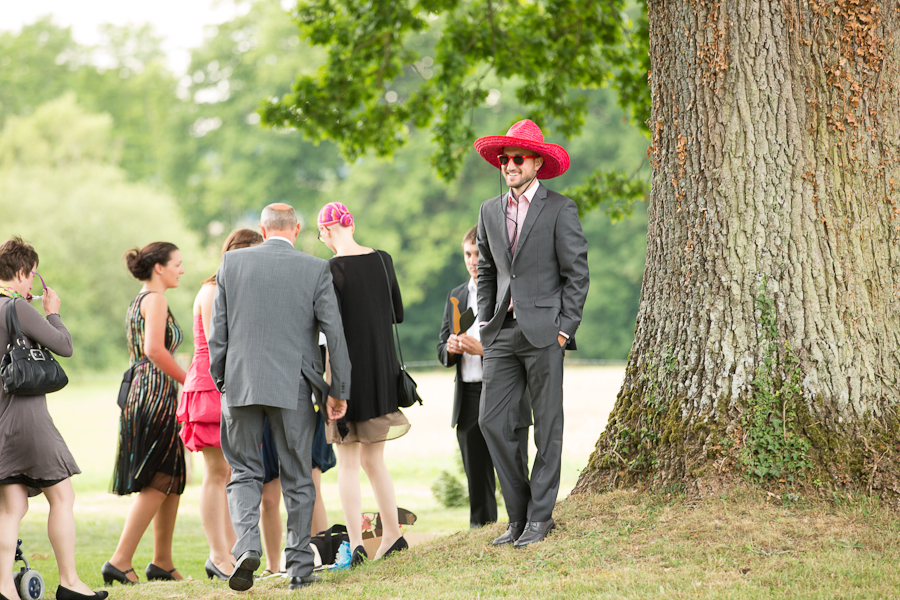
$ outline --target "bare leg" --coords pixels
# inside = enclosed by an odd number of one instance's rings
[[[282,531],[282,523],[280,511],[281,488],[280,479],[276,478],[263,485],[260,515],[261,535],[266,557],[267,570],[277,574],[280,570]]]
[[[166,494],[149,486],[141,491],[129,510],[121,536],[116,549],[109,561],[112,566],[120,570],[125,571],[133,568],[132,561],[138,545],[143,535],[159,509],[167,498]],[[138,581],[137,575],[132,572],[127,575],[128,579],[132,581]]]
[[[312,470],[312,477],[315,488],[316,497],[314,507],[311,528],[311,536],[314,536],[320,532],[327,529],[327,516],[321,489],[321,482],[322,470],[315,466]]]
[[[157,512],[153,520],[153,535],[154,541],[153,564],[164,570],[169,571],[175,568],[172,555],[172,547],[177,514],[180,498],[179,494],[172,493],[167,496]],[[177,570],[171,574],[177,580],[184,580]]]
[[[393,483],[384,460],[384,442],[369,444],[362,444],[360,455],[361,464],[367,475],[375,495],[381,517],[383,534],[382,541],[375,558],[380,558],[401,536],[399,525],[398,514]]]
[[[76,569],[74,551],[76,533],[75,532],[74,507],[75,494],[70,479],[68,478],[52,487],[43,488],[43,492],[46,497],[50,507],[48,519],[48,536],[53,548],[59,572],[61,586],[82,594],[90,595],[94,592],[79,579]]]
[[[350,541],[351,552],[358,546],[363,545],[362,534],[361,507],[361,495],[359,479],[360,461],[360,444],[356,443],[334,445],[338,461],[338,481],[340,498]]]
[[[202,449],[204,460],[204,472],[200,492],[200,514],[210,550],[210,559],[221,572],[230,576],[235,560],[230,551],[236,542],[236,538],[230,516],[225,487],[231,476],[231,470],[220,448],[207,447]]]
[[[27,512],[28,508],[28,499],[26,486],[19,484],[0,485],[0,594],[11,600],[15,600],[19,598],[13,579],[13,569],[20,522]]]

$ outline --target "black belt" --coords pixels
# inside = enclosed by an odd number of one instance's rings
[[[511,310],[506,313],[501,328],[506,328],[514,326],[516,323],[516,318],[514,312]]]

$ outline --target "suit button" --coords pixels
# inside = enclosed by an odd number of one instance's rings
[[[516,276],[514,273],[512,276],[513,279],[517,277]]]

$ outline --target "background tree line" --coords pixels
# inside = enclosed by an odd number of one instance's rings
[[[316,241],[315,218],[319,206],[333,200],[345,202],[357,217],[357,240],[393,254],[406,306],[406,322],[401,328],[407,361],[432,360],[447,291],[466,278],[459,244],[464,232],[476,222],[479,203],[500,192],[500,175],[470,151],[460,160],[460,175],[449,185],[440,179],[429,157],[438,150],[426,130],[407,129],[408,142],[388,161],[366,154],[347,164],[332,142],[311,143],[293,128],[263,129],[257,109],[263,99],[283,97],[296,73],[313,74],[325,60],[321,50],[309,47],[276,1],[258,0],[243,16],[208,30],[204,45],[194,50],[188,73],[180,77],[166,69],[159,41],[149,27],[107,27],[101,47],[84,47],[46,17],[16,33],[0,33],[0,237],[19,233],[34,243],[42,258],[41,271],[64,298],[63,312],[78,349],[70,364],[92,370],[120,369],[125,363],[123,312],[139,286],[128,275],[120,257],[127,248],[163,238],[181,246],[188,272],[170,296],[173,313],[187,328],[191,301],[200,281],[216,268],[221,241],[234,226],[255,226],[261,207],[276,200],[293,205],[306,223],[297,248],[326,259],[331,253]],[[647,219],[643,202],[628,209],[617,207],[584,215],[582,223],[590,245],[591,290],[578,338],[578,358],[625,359],[631,346],[644,266]],[[569,149],[573,167],[550,186],[559,191],[579,183],[599,168],[642,174],[648,139],[625,119],[611,92],[586,91],[587,119],[581,134],[570,140],[543,123],[547,137]],[[516,119],[525,116],[508,84],[487,79],[488,96],[467,116],[478,135],[501,133]],[[420,76],[429,77],[428,56],[422,60]]]

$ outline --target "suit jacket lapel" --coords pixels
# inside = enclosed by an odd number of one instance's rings
[[[547,189],[543,185],[539,185],[528,209],[524,223],[518,237],[515,256],[518,256],[520,250],[526,238],[530,232],[544,205],[544,199],[547,193]]]
[[[465,284],[459,294],[458,301],[459,299],[459,307],[460,313],[464,312],[468,307],[468,294],[469,296],[468,284]]]

